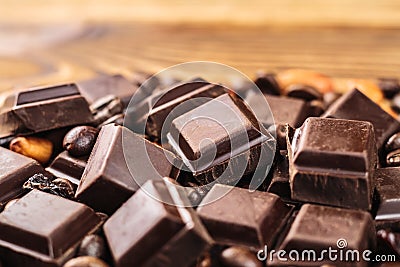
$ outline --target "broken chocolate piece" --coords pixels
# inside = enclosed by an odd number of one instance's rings
[[[272,247],[277,236],[285,223],[291,211],[291,207],[287,206],[277,195],[269,193],[257,191],[251,192],[249,190],[220,184],[215,184],[200,204],[197,211],[210,234],[219,244],[248,246],[256,249],[260,249],[265,245]]]
[[[61,85],[41,88],[37,88],[20,92],[15,94],[7,100],[0,113],[0,138],[20,134],[31,134],[81,124],[87,124],[93,122],[93,117],[89,109],[88,103],[80,94],[79,90],[75,84]]]
[[[104,225],[104,230],[116,267],[135,266],[190,266],[210,245],[212,241],[204,227],[194,211],[190,208],[183,207],[190,205],[183,188],[161,180],[159,181],[149,181],[115,212]]]
[[[308,118],[301,128],[296,129],[293,140],[288,142],[290,180],[292,199],[307,202],[311,202],[335,206],[367,210],[371,208],[374,183],[373,171],[376,166],[376,151],[375,138],[372,124],[368,122],[321,118]]]

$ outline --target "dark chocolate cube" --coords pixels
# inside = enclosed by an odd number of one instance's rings
[[[308,118],[300,129],[296,130],[292,142],[288,144],[290,168],[290,179],[292,199],[301,201],[318,203],[335,206],[362,209],[371,209],[373,191],[375,186],[373,172],[376,165],[376,150],[374,133],[372,124],[368,122],[321,118]]]
[[[56,177],[60,178],[64,178],[69,180],[74,184],[78,185],[85,168],[88,160],[88,156],[78,157],[74,157],[70,155],[66,150],[57,156],[46,170],[48,171]]]
[[[173,121],[170,131],[167,136],[168,140],[172,147],[181,157],[188,168],[199,183],[204,184],[209,183],[217,179],[225,172],[225,179],[232,179],[232,181],[224,180],[229,183],[243,175],[254,172],[258,165],[267,165],[272,163],[272,159],[275,149],[275,139],[266,131],[261,132],[257,121],[253,114],[244,104],[241,100],[228,94],[224,94],[180,116]]]
[[[210,234],[217,242],[222,244],[248,246],[257,249],[262,248],[265,244],[271,247],[290,214],[291,208],[282,202],[282,201],[277,195],[269,193],[257,191],[250,192],[249,190],[220,184],[215,184],[211,190],[202,201],[198,207],[197,211]]]
[[[184,190],[172,184],[161,181],[149,181],[125,203],[115,213],[104,225],[104,230],[114,261],[116,267],[135,266],[190,266],[203,251],[208,248],[212,241],[197,215],[191,208],[185,208],[189,203]]]
[[[12,199],[17,197],[23,193],[22,186],[26,180],[35,174],[44,173],[43,167],[36,161],[32,159],[27,157],[4,148],[0,146],[0,203],[3,204]]]
[[[19,134],[31,134],[75,125],[92,123],[93,118],[87,102],[80,94],[79,90],[75,84],[67,84],[41,88],[36,88],[20,92],[9,98],[7,100],[0,114],[0,123],[2,126],[0,129],[0,137],[4,137]]]
[[[376,141],[378,149],[381,149],[385,142],[391,135],[400,130],[400,123],[394,118],[383,110],[375,103],[357,89],[353,89],[345,94],[340,98],[325,112],[323,116],[331,118],[366,121],[371,122],[374,127]]]
[[[63,198],[39,191],[33,190],[0,214],[0,255],[2,262],[9,266],[61,266],[68,258],[72,256],[81,239],[87,234],[96,230],[100,223],[99,217],[87,206]]]
[[[102,127],[83,174],[76,195],[77,199],[99,211],[111,214],[137,190],[141,184],[148,180],[166,177],[176,178],[179,171],[169,160],[177,160],[175,156],[170,152],[148,141],[124,127],[111,124]],[[139,147],[145,146],[145,154]]]
[[[273,257],[272,266],[320,266],[325,263],[328,264],[337,263],[337,266],[367,266],[367,262],[363,261],[362,254],[365,250],[374,248],[375,244],[375,233],[374,224],[371,216],[368,212],[306,204],[301,208],[288,233],[276,251],[281,250],[287,251],[285,257],[288,261],[281,261],[277,258],[277,254]],[[349,254],[349,261],[336,261],[332,262],[328,255],[329,247],[337,252],[331,255],[339,255],[338,250],[342,249],[344,254],[349,250],[357,250],[359,254],[359,261],[351,261],[351,254]],[[291,260],[288,254],[292,251],[296,251],[300,257],[295,261]],[[291,253],[292,257],[296,257],[296,253]],[[305,254],[304,261],[301,257]],[[370,259],[374,256],[369,255]],[[307,250],[307,254],[303,253]]]

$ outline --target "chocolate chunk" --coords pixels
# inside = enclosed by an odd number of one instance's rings
[[[0,203],[5,203],[10,200],[17,197],[23,193],[22,187],[25,181],[30,177],[36,174],[45,172],[44,170],[38,162],[25,156],[16,153],[4,148],[0,147]]]
[[[322,100],[322,95],[318,90],[311,86],[300,84],[290,84],[285,90],[287,96],[290,97],[302,99],[306,101],[318,100]]]
[[[102,75],[91,79],[78,82],[77,84],[81,93],[87,100],[91,104],[92,104],[101,98],[109,95],[113,95],[117,97],[122,101],[124,106],[127,107],[132,97],[136,92],[138,90],[138,86],[131,84],[126,78],[121,75],[116,75],[110,76],[106,75]]]
[[[331,118],[354,120],[367,121],[373,124],[378,149],[381,149],[389,137],[400,130],[400,123],[390,115],[383,110],[375,103],[357,89],[354,89],[345,94],[338,100],[325,112],[323,116]]]
[[[92,123],[93,117],[89,109],[88,103],[80,94],[76,84],[67,84],[62,85],[35,89],[24,91],[17,93],[7,100],[0,113],[0,138],[18,134],[30,134],[70,126],[74,125]]]
[[[400,168],[396,167],[389,168],[380,168],[376,169],[375,174],[376,181],[377,185],[377,189],[379,197],[379,208],[375,220],[400,220],[400,179],[399,181],[400,173]]]
[[[291,200],[291,192],[289,178],[289,163],[287,155],[286,157],[283,157],[277,162],[275,167],[272,172],[272,178],[267,190],[267,192],[269,192],[277,195],[281,197],[282,199],[287,200]]]
[[[170,131],[167,136],[169,142],[174,150],[179,154],[194,177],[201,184],[207,184],[219,178],[223,179],[225,183],[235,183],[243,175],[249,174],[254,171],[259,163],[265,167],[270,163],[272,164],[272,158],[275,148],[275,140],[268,131],[260,132],[258,123],[253,114],[244,104],[241,100],[228,94],[224,94],[184,114],[173,120]],[[226,171],[223,178],[220,176]]]
[[[66,150],[57,156],[51,164],[46,170],[55,176],[55,177],[67,179],[73,183],[78,185],[87,163],[88,156],[78,157],[74,157],[70,155]]]
[[[257,249],[262,248],[265,244],[271,247],[289,215],[291,208],[283,203],[279,197],[273,194],[258,191],[250,192],[249,190],[220,184],[215,184],[200,204],[197,211],[210,234],[217,242],[221,244],[247,246]]]
[[[373,171],[376,165],[376,150],[374,133],[372,124],[368,122],[321,118],[308,118],[300,129],[296,130],[292,141],[288,143],[288,151],[290,167],[290,180],[292,195],[292,199],[302,201],[344,207],[362,209],[371,209],[374,184]]]
[[[87,234],[95,230],[100,222],[100,220],[92,210],[86,206],[63,198],[39,191],[33,190],[14,204],[9,208],[0,214],[0,256],[7,266],[61,266],[64,261],[74,253],[74,249],[78,246],[81,239]]]
[[[209,246],[212,241],[194,211],[190,208],[185,208],[189,203],[183,188],[175,187],[175,185],[161,181],[149,181],[139,190],[111,216],[104,226],[104,230],[114,261],[116,267],[129,266],[188,266],[196,260]]]
[[[394,97],[394,95],[395,95],[400,92],[400,87],[399,80],[395,78],[380,78],[378,81],[378,85],[381,90],[386,98],[390,99]]]
[[[195,108],[209,100],[225,93],[226,89],[220,85],[216,85],[203,81],[193,82],[179,85],[171,89],[167,92],[161,90],[161,95],[154,96],[151,100],[153,104],[148,114],[146,114],[146,134],[154,140],[161,140],[162,129],[163,125],[169,126],[173,119]]]
[[[280,95],[280,88],[275,78],[275,74],[271,73],[266,73],[268,74],[262,74],[258,75],[258,76],[254,82],[261,91],[263,94],[272,95]]]
[[[113,95],[109,95],[96,100],[91,106],[90,104],[90,108],[92,112],[94,117],[94,121],[93,124],[96,125],[100,125],[111,119],[113,117],[122,113],[124,109],[124,105],[123,104],[119,98]]]
[[[171,159],[176,160],[175,156],[171,153],[135,134],[126,128],[119,126],[110,124],[103,127],[100,132],[83,174],[76,194],[76,198],[98,211],[110,214],[113,212],[135,192],[139,187],[138,183],[164,176],[175,178],[178,174],[178,170],[169,161],[167,156]],[[139,149],[145,145],[145,153]],[[131,164],[128,168],[127,161]],[[149,165],[153,164],[153,168]]]
[[[291,227],[289,232],[276,251],[283,250],[287,252],[284,256],[287,261],[281,261],[277,256],[277,254],[273,255],[272,266],[292,265],[311,266],[320,266],[325,263],[330,264],[334,263],[342,265],[345,261],[340,261],[338,256],[336,261],[329,257],[328,249],[330,248],[337,251],[343,249],[343,254],[350,250],[357,250],[359,253],[359,261],[354,260],[351,266],[362,266],[355,264],[359,263],[366,264],[362,257],[363,251],[374,247],[375,241],[375,233],[373,221],[370,214],[368,212],[306,204],[305,203],[300,210]],[[297,251],[299,256],[298,260],[292,261],[288,254],[293,250]],[[312,251],[302,260],[302,254],[305,250]],[[292,257],[296,257],[296,253],[291,253]]]

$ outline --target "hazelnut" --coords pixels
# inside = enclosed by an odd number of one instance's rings
[[[11,141],[10,146],[10,150],[34,159],[42,164],[46,164],[50,159],[53,152],[53,144],[49,140],[41,138],[33,137],[17,137]]]

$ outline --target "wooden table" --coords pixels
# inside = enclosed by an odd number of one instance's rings
[[[96,2],[88,1],[71,1],[29,0],[23,1],[1,0],[0,7],[3,11],[0,20],[0,91],[42,84],[77,80],[87,78],[100,73],[121,73],[129,77],[136,71],[156,72],[175,64],[189,61],[202,60],[219,62],[234,67],[252,77],[260,69],[276,71],[286,68],[301,68],[314,69],[336,77],[353,77],[372,78],[385,76],[400,77],[400,3],[394,0],[376,1],[332,1],[314,0],[305,6],[294,0],[274,1],[235,1],[229,5],[225,2],[207,0],[201,5],[190,2],[154,0],[148,3],[104,0]]]

